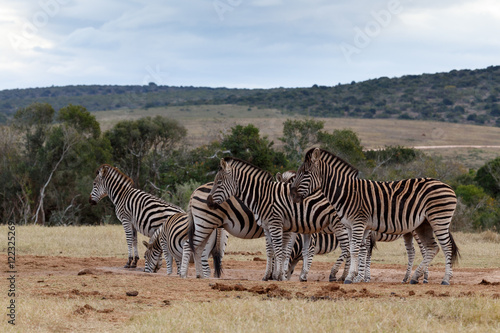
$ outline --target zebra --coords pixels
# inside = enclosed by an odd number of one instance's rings
[[[180,274],[181,262],[183,251],[183,246],[187,238],[188,228],[187,213],[177,213],[165,219],[163,223],[154,233],[148,242],[142,241],[146,248],[145,256],[145,267],[144,271],[150,273],[158,271],[162,264],[161,255],[163,253],[167,266],[167,274],[172,274],[172,257],[177,265],[177,274]],[[214,262],[214,277],[220,277],[222,271],[221,262],[228,236],[225,230],[218,228],[211,234],[205,250],[203,253],[203,273],[204,277],[210,277],[210,269],[208,265],[208,251],[212,254]]]
[[[358,274],[355,279],[355,282],[369,282],[371,279],[370,271],[372,250],[376,242],[391,242],[403,237],[407,253],[408,260],[407,269],[404,277],[402,283],[406,283],[411,275],[415,254],[415,250],[413,246],[413,237],[417,240],[421,251],[424,257],[425,250],[422,245],[415,232],[410,233],[403,235],[388,234],[372,231],[371,234],[374,237],[367,237],[368,242],[365,246],[366,253],[360,261]],[[325,254],[335,250],[339,242],[342,243],[342,239],[347,245],[349,241],[347,231],[341,223],[333,223],[330,227],[317,234],[313,234],[311,240],[311,244],[309,248],[309,261],[308,266],[310,267],[314,254]],[[302,249],[303,251],[302,237],[297,237],[293,245],[289,260],[292,267],[288,267],[288,277],[289,279],[298,261],[302,259]],[[286,182],[291,184],[296,176],[296,172],[290,170],[283,173],[277,173],[276,177],[278,181]],[[348,246],[346,246],[346,254],[348,262],[344,268],[348,269],[350,259]],[[424,283],[428,283],[428,269],[424,273]],[[335,233],[332,232],[331,227],[338,227],[342,228]],[[335,273],[330,274],[330,282],[335,281]],[[340,280],[344,280],[347,275],[347,270],[345,270],[343,275]],[[344,256],[344,249],[341,245],[342,249]],[[339,259],[341,262],[342,256]]]
[[[343,281],[347,275],[350,263],[349,246],[349,239],[347,231],[344,226],[340,223],[340,219],[337,215],[331,222],[330,225],[319,233],[315,233],[311,235],[309,248],[305,250],[304,243],[304,237],[308,237],[301,234],[293,237],[289,243],[288,259],[287,277],[289,280],[299,260],[303,259],[303,265],[299,280],[303,281],[307,281],[307,275],[309,271],[315,254],[325,254],[335,250],[338,245],[341,249],[341,254],[332,268],[329,278],[329,282],[337,281],[336,275],[343,261],[345,261],[344,271],[339,280]],[[297,172],[289,170],[282,173],[278,172],[275,177],[278,182],[291,184]],[[302,255],[306,252],[306,256]]]
[[[296,202],[303,200],[311,193],[321,190],[332,204],[342,218],[342,222],[348,226],[351,234],[351,264],[349,273],[344,283],[352,283],[358,268],[359,250],[364,238],[370,229],[386,234],[405,234],[414,230],[425,248],[425,257],[412,276],[410,283],[416,284],[440,248],[434,239],[433,232],[436,236],[445,256],[445,273],[441,284],[449,285],[452,274],[452,265],[458,260],[459,250],[449,230],[452,217],[456,207],[457,199],[451,187],[438,180],[427,178],[408,179],[389,182],[379,182],[358,178],[358,170],[345,161],[331,153],[318,148],[312,148],[306,153],[303,164],[299,168],[291,189],[292,199]]]
[[[285,280],[284,268],[283,235],[284,231],[307,234],[316,233],[329,226],[331,222],[337,216],[336,212],[320,191],[314,192],[301,203],[293,203],[290,199],[290,184],[275,181],[270,173],[242,160],[230,157],[221,159],[220,168],[216,175],[212,189],[207,199],[209,208],[228,200],[231,196],[239,197],[253,212],[256,217],[261,221],[263,228],[269,231],[274,251],[275,261],[273,276],[274,280]],[[309,245],[305,243],[304,248],[308,249]],[[285,259],[287,253],[285,248]]]
[[[162,224],[164,219],[172,215],[184,212],[181,208],[156,197],[148,193],[135,188],[133,180],[111,165],[103,164],[97,170],[89,200],[90,204],[95,205],[104,197],[108,196],[114,205],[117,218],[121,221],[126,235],[126,239],[128,247],[128,260],[124,268],[136,268],[139,257],[137,246],[137,232],[149,237],[151,237],[156,229]]]
[[[264,230],[258,224],[252,212],[238,199],[233,197],[226,202],[221,204],[214,210],[208,208],[207,203],[207,198],[213,186],[213,182],[208,183],[200,186],[192,193],[189,203],[187,215],[189,228],[188,231],[188,241],[184,243],[180,275],[185,278],[187,276],[189,260],[193,253],[196,270],[197,277],[202,277],[203,269],[201,259],[202,253],[206,243],[209,241],[210,234],[217,228],[223,228],[230,234],[236,237],[246,239],[255,239],[265,236]]]

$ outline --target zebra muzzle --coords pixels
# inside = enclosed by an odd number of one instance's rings
[[[296,187],[292,187],[290,192],[291,198],[294,203],[302,203],[303,199],[303,196],[298,192]]]

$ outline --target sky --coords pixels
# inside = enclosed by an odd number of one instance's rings
[[[329,86],[383,77],[399,77],[404,75],[443,72],[455,69],[477,69],[500,65],[500,1],[496,0],[294,0],[189,0],[185,1],[75,0],[0,0],[0,90],[8,89],[73,85],[142,85],[153,82],[159,85],[180,86],[246,88],[309,87],[315,84]]]

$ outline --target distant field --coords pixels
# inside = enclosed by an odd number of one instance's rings
[[[103,130],[109,129],[120,120],[130,120],[148,116],[164,115],[178,120],[188,129],[188,144],[194,147],[218,139],[224,131],[238,124],[244,125],[253,124],[260,129],[262,135],[266,135],[273,141],[276,147],[282,146],[279,138],[282,134],[284,120],[292,118],[299,119],[303,117],[287,115],[276,109],[261,109],[252,107],[233,105],[202,105],[200,106],[182,106],[145,109],[102,111],[94,113]],[[400,145],[409,147],[418,146],[465,145],[500,145],[500,127],[490,127],[439,122],[384,119],[322,118],[316,118],[325,121],[325,130],[330,131],[337,129],[349,128],[355,131],[360,138],[365,149],[371,149],[383,147],[389,145]],[[440,155],[464,163],[467,167],[476,168],[482,165],[487,161],[500,155],[500,148],[454,148],[452,149],[426,150],[426,153]]]

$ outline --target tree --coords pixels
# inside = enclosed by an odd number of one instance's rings
[[[280,139],[284,144],[283,148],[288,159],[295,168],[301,163],[304,154],[307,149],[318,142],[318,138],[319,132],[324,128],[324,121],[317,121],[310,118],[302,120],[286,120],[283,125],[283,135]]]
[[[119,168],[133,179],[139,187],[146,182],[141,177],[142,172],[151,177],[153,185],[158,180],[159,176],[160,161],[165,159],[171,152],[176,145],[180,144],[181,140],[186,136],[186,129],[175,120],[158,116],[154,118],[147,117],[132,121],[128,120],[119,122],[110,130],[105,133],[105,137],[110,141],[112,148],[114,161],[118,164]],[[147,157],[149,157],[147,165],[143,165]]]
[[[274,143],[269,141],[267,137],[268,136],[260,137],[259,129],[250,123],[248,126],[237,125],[231,129],[231,133],[225,136],[224,137],[221,143],[222,150],[228,150],[230,155],[249,162],[263,169],[273,172],[287,165],[284,154],[275,152],[272,147]]]
[[[480,186],[486,190],[489,194],[495,197],[500,197],[500,157],[497,158],[486,163],[485,165],[478,169],[476,176],[476,180]]]
[[[341,130],[334,130],[332,134],[321,132],[318,135],[318,141],[320,142],[321,148],[325,149],[355,165],[365,161],[365,157],[361,143],[356,133],[349,129],[343,129]]]

